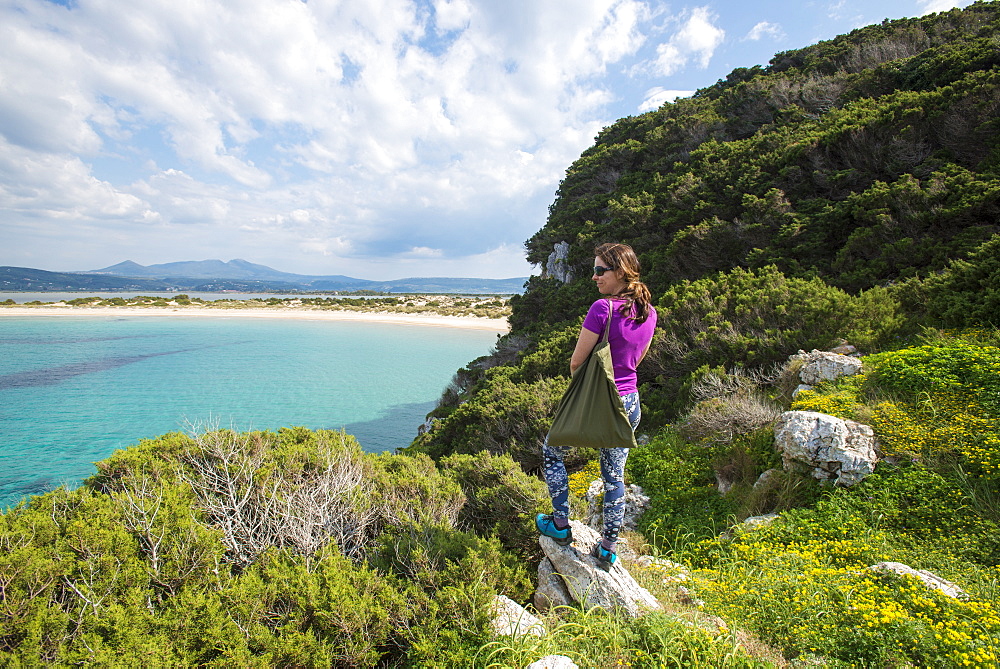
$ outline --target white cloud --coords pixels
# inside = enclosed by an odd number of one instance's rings
[[[970,4],[971,0],[917,0],[917,4],[920,10],[921,15],[946,11],[958,7],[964,7]]]
[[[696,91],[690,90],[670,90],[656,87],[647,91],[643,101],[638,108],[638,112],[645,112],[657,109],[665,103],[674,101],[679,98],[690,97]]]
[[[635,52],[643,42],[642,23],[649,19],[645,3],[634,0],[581,0],[569,11],[556,3],[503,6],[471,0],[432,0],[433,12],[405,0],[341,4],[314,2],[149,0],[124,10],[110,0],[81,0],[70,9],[46,2],[0,9],[0,133],[24,154],[25,165],[43,173],[65,164],[79,188],[37,192],[21,206],[88,217],[112,212],[138,226],[147,224],[147,209],[167,224],[201,228],[206,241],[222,232],[264,237],[293,226],[309,236],[308,250],[363,249],[410,233],[410,222],[399,215],[415,206],[455,212],[456,221],[441,221],[439,227],[458,224],[509,230],[499,239],[518,242],[539,227],[544,206],[564,170],[608,120],[601,113],[612,98],[600,79],[610,65]],[[132,177],[103,179],[90,174],[89,156]],[[6,189],[17,193],[25,177],[15,174]],[[438,241],[420,238],[412,246],[439,248]],[[462,207],[486,210],[458,216]],[[512,209],[506,197],[524,203]],[[453,245],[444,254],[462,253]]]
[[[435,0],[433,3],[435,14],[435,22],[439,31],[450,31],[462,29],[468,25],[471,19],[473,11],[470,3],[464,0]]]
[[[191,254],[293,263],[317,272],[331,262],[370,268],[382,254],[396,264],[432,250],[441,267],[519,267],[499,275],[519,275],[525,268],[521,243],[544,223],[546,209],[566,169],[613,118],[607,108],[618,99],[607,78],[625,71],[647,41],[659,8],[646,0],[582,0],[538,3],[531,0],[373,0],[363,3],[278,0],[145,0],[127,8],[111,0],[77,0],[69,8],[46,1],[0,5],[0,214],[3,238],[24,247],[41,244],[58,218],[63,246],[50,256],[77,268],[112,263],[122,258],[83,259],[103,234],[118,241],[101,252],[126,254],[148,263],[184,259]],[[705,7],[689,11],[668,44],[680,61],[705,64],[724,36]],[[375,265],[394,276],[393,264]]]
[[[766,37],[775,40],[780,40],[786,36],[780,25],[766,21],[761,21],[756,24],[748,33],[744,39],[756,41]]]
[[[722,44],[726,32],[712,23],[718,19],[710,11],[708,7],[698,7],[688,11],[681,17],[682,25],[667,42],[657,45],[657,57],[654,67],[657,73],[663,76],[669,76],[685,68],[690,60],[695,59],[700,67],[706,68],[716,48]]]
[[[444,255],[442,249],[435,249],[427,247],[412,247],[407,253],[403,254],[404,257],[419,258],[439,258]]]
[[[139,221],[147,221],[156,216],[147,202],[91,175],[88,166],[78,158],[36,152],[24,147],[12,145],[0,137],[0,210],[25,214],[31,217],[67,221],[87,219],[130,218]]]

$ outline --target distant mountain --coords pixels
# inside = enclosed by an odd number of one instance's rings
[[[146,276],[152,276],[150,269],[130,260],[125,261],[104,269],[96,271],[95,273],[108,274],[133,277]]]
[[[138,290],[161,291],[167,290],[216,292],[225,291],[253,292],[348,291],[366,290],[382,292],[417,293],[520,294],[528,277],[493,279],[437,277],[427,278],[407,278],[391,281],[372,281],[340,275],[314,276],[289,273],[239,259],[224,261],[213,259],[201,261],[184,261],[144,266],[129,260],[102,269],[79,272],[51,272],[28,268],[0,267],[0,290]]]
[[[29,268],[2,266],[0,270],[0,291],[54,291],[77,290],[112,291],[161,291],[177,289],[167,282],[154,279],[97,275],[88,275],[76,273],[61,273]]]

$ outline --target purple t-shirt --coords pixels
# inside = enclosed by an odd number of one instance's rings
[[[637,391],[637,381],[636,368],[653,335],[657,319],[656,311],[650,305],[648,318],[642,324],[629,318],[623,318],[618,311],[625,300],[614,299],[614,311],[609,333],[609,338],[616,383],[620,395],[626,395]],[[592,332],[602,335],[609,315],[609,300],[603,297],[592,304],[582,326]]]

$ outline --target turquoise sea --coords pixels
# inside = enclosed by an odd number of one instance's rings
[[[242,430],[298,426],[341,429],[355,435],[367,451],[375,452],[408,445],[457,369],[490,350],[498,335],[495,331],[397,324],[250,318],[230,315],[214,317],[140,317],[42,316],[0,318],[0,511],[25,497],[65,484],[74,487],[96,471],[93,463],[130,444],[168,432],[220,427]]]

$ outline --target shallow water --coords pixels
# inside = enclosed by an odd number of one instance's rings
[[[74,487],[96,471],[93,465],[117,449],[166,432],[216,426],[245,430],[300,425],[312,428],[343,428],[357,437],[366,451],[380,451],[408,445],[456,370],[489,351],[498,333],[482,330],[376,323],[228,317],[143,317],[41,316],[0,318],[0,510],[28,495],[44,492],[64,483]]]

